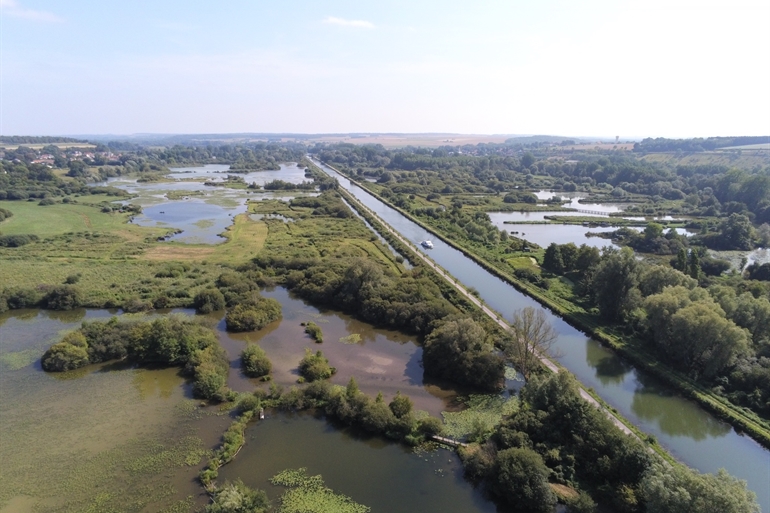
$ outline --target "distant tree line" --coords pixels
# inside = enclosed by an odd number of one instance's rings
[[[64,137],[48,136],[0,136],[0,144],[39,144],[62,143],[88,143],[88,141],[86,140]]]

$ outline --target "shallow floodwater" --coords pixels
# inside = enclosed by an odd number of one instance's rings
[[[0,481],[0,511],[5,513],[36,510],[85,511],[99,501],[116,509],[153,512],[185,500],[185,511],[208,500],[195,480],[206,450],[215,447],[231,419],[215,407],[201,408],[191,395],[189,386],[176,368],[157,369],[135,368],[118,362],[96,365],[66,373],[44,373],[39,358],[48,347],[85,320],[106,319],[119,312],[83,309],[67,312],[23,310],[0,314]],[[338,312],[319,310],[290,295],[284,288],[262,293],[281,301],[284,318],[255,333],[226,334],[221,311],[208,317],[217,324],[218,336],[232,359],[228,384],[235,390],[247,392],[268,384],[248,378],[241,373],[239,356],[248,341],[261,344],[273,363],[273,382],[288,388],[296,383],[298,364],[306,348],[321,349],[339,371],[330,381],[343,386],[354,375],[362,391],[375,396],[380,390],[388,401],[399,391],[412,397],[415,407],[435,415],[455,407],[456,390],[422,382],[421,350],[415,337],[376,328]],[[374,439],[360,439],[350,431],[340,430],[310,416],[276,417],[285,420],[250,426],[249,433],[271,432],[268,453],[259,453],[260,469],[276,469],[266,477],[291,466],[304,466],[327,477],[327,485],[382,510],[385,476],[392,471],[390,486],[414,488],[401,494],[404,511],[429,511],[423,504],[458,504],[459,509],[438,509],[434,511],[491,511],[495,510],[461,476],[459,460],[447,450],[418,457],[401,446]],[[304,332],[301,322],[312,321],[322,327],[325,342],[316,345]],[[253,437],[228,470],[252,466],[251,451]],[[376,465],[371,482],[343,469]],[[333,472],[318,462],[337,467]]]
[[[82,321],[110,317],[112,313],[105,310],[78,310],[67,312],[23,310],[0,314],[0,483],[0,512],[44,511],[130,510],[152,512],[183,502],[188,510],[195,504],[205,504],[206,500],[195,480],[204,451],[214,446],[229,420],[198,408],[184,379],[176,368],[150,370],[113,363],[89,366],[69,373],[45,373],[40,366],[40,355],[53,343],[59,340],[63,333],[79,326]]]
[[[308,475],[321,474],[327,487],[348,496],[358,503],[371,507],[372,513],[410,513],[414,512],[469,513],[496,512],[495,506],[462,477],[462,464],[455,453],[442,449],[427,453],[413,453],[409,448],[377,438],[366,437],[349,429],[337,429],[324,419],[308,414],[272,414],[268,413],[267,418],[248,427],[246,431],[246,444],[233,462],[221,468],[219,474],[220,481],[241,479],[248,485],[265,490],[275,500],[285,488],[271,486],[268,479],[284,469],[306,467]]]
[[[239,356],[248,343],[257,343],[265,350],[273,365],[272,382],[285,387],[295,385],[299,376],[297,369],[306,347],[314,352],[320,349],[338,371],[329,381],[335,384],[346,385],[351,376],[355,378],[361,390],[374,397],[381,391],[387,402],[399,391],[412,399],[415,408],[425,410],[437,417],[441,411],[455,408],[456,391],[440,384],[424,383],[421,363],[422,349],[418,344],[416,337],[389,330],[376,328],[337,311],[321,310],[292,295],[284,288],[278,287],[271,291],[263,291],[263,296],[277,299],[282,305],[283,318],[270,324],[258,332],[240,333],[226,333],[223,319],[218,324],[220,340],[234,362],[228,385],[237,391],[251,391],[256,386],[268,386],[260,381],[246,377],[241,371]],[[316,343],[306,334],[300,323],[313,321],[322,328],[324,343]]]
[[[272,191],[237,189],[220,186],[205,186],[204,182],[223,182],[227,177],[229,165],[212,164],[199,167],[169,168],[173,172],[165,177],[168,181],[150,182],[139,182],[134,178],[114,177],[99,185],[110,185],[124,190],[136,197],[121,203],[132,203],[142,206],[142,213],[134,217],[133,222],[142,226],[163,227],[183,231],[168,237],[171,241],[193,244],[216,244],[226,241],[221,235],[232,222],[236,215],[246,212],[248,200],[275,199],[290,199],[300,195],[304,196],[316,194],[296,191]],[[304,171],[294,163],[285,163],[277,170],[235,174],[250,184],[255,183],[261,186],[276,179],[298,184],[308,180],[304,175]],[[179,195],[178,199],[168,199],[169,192]]]
[[[714,472],[723,467],[732,475],[747,481],[750,489],[757,493],[759,502],[764,511],[770,511],[770,452],[750,438],[739,433],[730,426],[711,415],[694,403],[680,397],[653,379],[630,366],[603,347],[547,310],[547,318],[559,335],[554,349],[563,354],[557,361],[576,376],[585,386],[594,388],[599,396],[645,432],[655,435],[662,446],[682,461],[702,472]],[[461,283],[475,288],[488,306],[510,321],[514,310],[530,306],[540,309],[540,304],[486,271],[480,266],[418,225],[409,220],[326,166],[320,166],[330,174],[338,178],[340,185],[348,190],[392,227],[415,244],[415,249],[426,253]],[[426,250],[419,247],[419,241],[433,239],[434,249]]]
[[[584,193],[568,192],[558,192],[543,190],[532,193],[541,201],[547,200],[557,196],[570,201],[561,204],[565,207],[607,213],[620,212],[624,210],[625,205],[621,204],[601,203],[603,204],[589,203],[581,203],[580,200],[585,199]]]

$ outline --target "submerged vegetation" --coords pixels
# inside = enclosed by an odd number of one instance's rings
[[[355,502],[349,497],[339,494],[326,487],[320,475],[308,476],[304,467],[296,470],[291,469],[282,471],[271,479],[272,484],[289,488],[280,499],[281,504],[279,513],[368,513],[370,508]]]

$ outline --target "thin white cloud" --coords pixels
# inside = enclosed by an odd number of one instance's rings
[[[64,21],[62,18],[51,12],[31,9],[23,7],[15,0],[0,0],[0,9],[3,14],[11,17],[29,20],[31,21],[49,23],[59,23]]]
[[[327,16],[323,21],[323,23],[328,24],[349,27],[371,29],[376,28],[374,24],[368,21],[364,20],[350,20],[331,16]]]

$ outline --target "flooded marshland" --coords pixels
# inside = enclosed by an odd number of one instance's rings
[[[293,296],[285,289],[280,287],[262,294],[277,299],[282,305],[283,319],[275,322],[256,332],[234,334],[224,332],[224,320],[219,321],[220,340],[237,365],[231,371],[228,385],[236,391],[251,391],[256,386],[267,386],[260,381],[248,378],[241,373],[239,361],[235,362],[247,343],[258,343],[266,352],[273,365],[272,382],[282,386],[295,385],[299,376],[297,368],[306,348],[314,351],[321,350],[338,372],[330,380],[333,384],[346,385],[352,375],[363,392],[374,397],[381,391],[387,402],[399,391],[411,397],[416,409],[422,409],[434,415],[453,407],[457,393],[453,389],[436,384],[424,384],[421,362],[422,352],[416,337],[389,330],[380,329],[336,311],[321,310]],[[301,324],[311,321],[322,328],[324,343],[314,343]]]
[[[3,461],[0,511],[83,511],[92,507],[125,511],[187,511],[208,501],[195,479],[209,449],[215,448],[232,417],[215,406],[203,407],[191,395],[190,388],[176,368],[157,369],[139,368],[114,362],[58,374],[43,373],[39,356],[53,343],[85,320],[106,319],[118,312],[102,310],[55,312],[24,310],[0,315],[0,457]],[[460,461],[449,450],[419,455],[404,447],[342,429],[311,415],[270,414],[267,419],[247,428],[247,444],[233,463],[222,469],[222,478],[238,478],[273,493],[265,479],[286,468],[308,467],[308,472],[323,474],[328,486],[378,511],[392,511],[390,492],[399,490],[404,511],[495,511],[491,504],[461,478]],[[455,406],[456,391],[422,381],[421,350],[415,338],[397,332],[378,329],[338,312],[321,310],[291,296],[284,288],[263,292],[281,302],[284,318],[254,333],[231,334],[224,331],[223,311],[208,315],[231,359],[229,386],[246,393],[266,384],[241,374],[239,355],[248,342],[260,343],[272,361],[274,382],[285,388],[297,383],[297,366],[306,348],[321,349],[338,371],[331,381],[343,385],[354,375],[362,391],[375,396],[380,390],[388,401],[398,390],[410,396],[416,407],[436,415]],[[312,320],[323,328],[324,342],[318,345],[308,337],[300,323]]]
[[[42,353],[64,333],[77,327],[82,321],[110,317],[112,312],[79,310],[64,313],[27,310],[0,314],[0,460],[3,464],[0,468],[0,511],[17,513],[27,511],[60,512],[97,510],[168,511],[187,511],[206,500],[194,479],[206,450],[215,445],[229,420],[212,409],[199,409],[178,369],[144,369],[113,363],[94,365],[67,373],[51,374],[42,371],[39,360]]]
[[[117,177],[96,185],[108,185],[122,189],[134,197],[122,203],[132,203],[142,207],[142,212],[134,217],[132,222],[141,226],[160,227],[177,230],[168,240],[190,244],[219,244],[227,240],[220,235],[232,224],[234,216],[247,211],[248,200],[258,201],[262,199],[289,199],[299,196],[316,195],[312,192],[284,191],[267,191],[260,189],[235,188],[223,186],[228,175],[229,165],[212,164],[198,167],[169,168],[172,172],[164,177],[164,181],[140,182],[135,178]],[[293,163],[284,163],[280,170],[260,171],[236,174],[248,184],[254,183],[261,187],[267,183],[277,179],[296,184],[309,180],[304,174],[304,169]],[[220,185],[207,187],[206,182]]]

